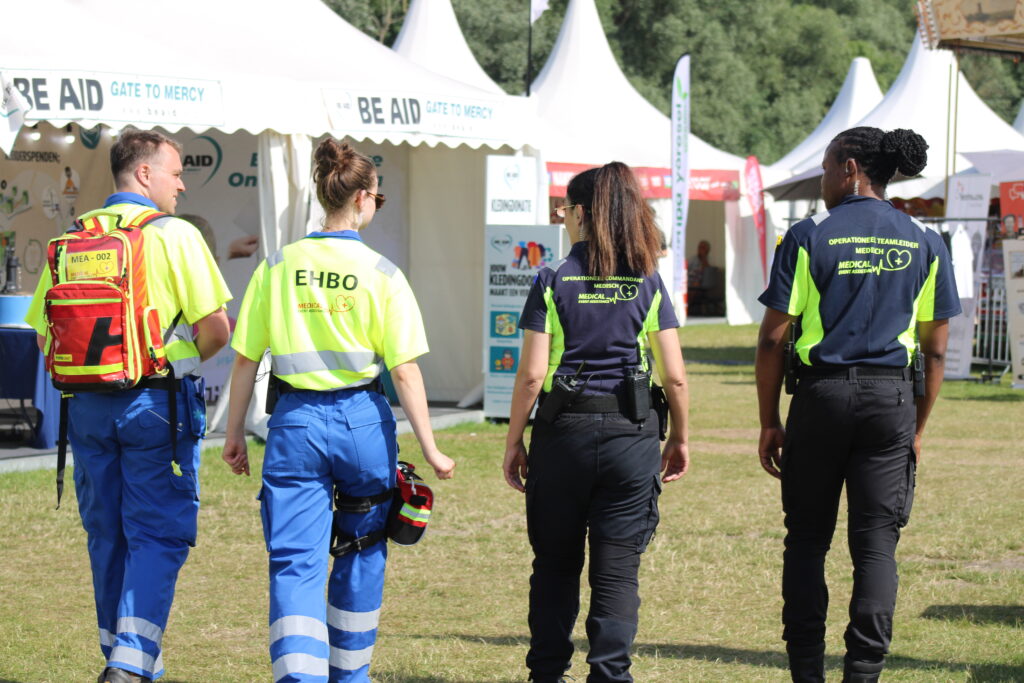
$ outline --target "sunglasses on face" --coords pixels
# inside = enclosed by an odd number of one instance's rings
[[[376,210],[380,210],[383,206],[386,200],[385,196],[382,194],[377,194],[364,190],[368,196],[372,197],[375,202],[375,206]]]
[[[568,205],[560,206],[555,208],[555,214],[560,218],[564,219],[566,214],[566,210],[567,210],[579,205],[577,204],[566,204]]]

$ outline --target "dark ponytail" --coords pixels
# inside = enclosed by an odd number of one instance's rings
[[[892,179],[897,171],[907,177],[917,176],[926,166],[928,145],[922,136],[909,129],[895,129],[886,133],[875,127],[857,127],[842,132],[833,139],[837,156],[836,161],[841,164],[848,159],[855,159],[872,183],[885,187]]]
[[[587,234],[589,275],[599,277],[609,277],[624,269],[631,274],[647,276],[654,272],[660,250],[660,239],[651,208],[644,199],[638,182],[630,168],[621,162],[613,162],[598,169],[591,169],[573,177],[567,188],[567,197],[572,204],[583,206],[583,227]]]
[[[358,190],[372,190],[376,171],[374,164],[370,159],[347,144],[328,137],[319,144],[314,154],[314,170],[313,177],[317,190],[317,197],[327,215],[335,213],[343,208]]]

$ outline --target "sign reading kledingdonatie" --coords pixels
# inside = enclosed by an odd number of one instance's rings
[[[488,155],[487,159],[486,202],[486,225],[534,225],[536,221],[536,212],[538,195],[536,160],[530,157],[495,155]]]
[[[123,73],[5,69],[5,77],[32,108],[26,118],[30,120],[96,120],[148,124],[219,125],[224,122],[224,110],[220,81]]]
[[[510,128],[516,125],[507,105],[497,100],[476,100],[458,97],[442,99],[418,93],[403,93],[323,89],[323,95],[331,127],[350,134],[354,132],[404,132],[443,136],[492,139],[503,139]]]
[[[483,363],[485,380],[484,413],[486,417],[509,418],[511,398],[522,343],[522,332],[518,326],[522,310],[537,273],[541,268],[554,265],[560,257],[561,226],[486,226],[484,252],[484,298]]]

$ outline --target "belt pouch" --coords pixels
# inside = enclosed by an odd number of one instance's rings
[[[632,421],[637,422],[647,419],[651,410],[650,395],[651,391],[650,384],[652,375],[635,366],[626,376],[623,384],[625,403],[625,416]]]

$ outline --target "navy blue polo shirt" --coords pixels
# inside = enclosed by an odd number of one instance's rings
[[[586,365],[580,377],[589,379],[584,394],[613,393],[620,389],[627,370],[638,365],[647,366],[648,332],[679,327],[666,287],[657,271],[649,276],[617,275],[602,279],[588,275],[587,241],[574,244],[567,258],[553,267],[540,270],[529,294],[519,324],[520,328],[552,335],[548,370],[544,385],[544,391],[551,391],[553,375],[574,375],[585,360]],[[644,351],[638,355],[638,345]]]
[[[776,253],[768,287],[758,300],[768,307],[800,318],[800,334],[795,344],[801,360],[808,365],[863,365],[903,367],[909,366],[916,343],[916,322],[948,319],[961,313],[949,252],[938,234],[893,207],[890,202],[851,194],[836,207],[795,224],[786,235]]]

